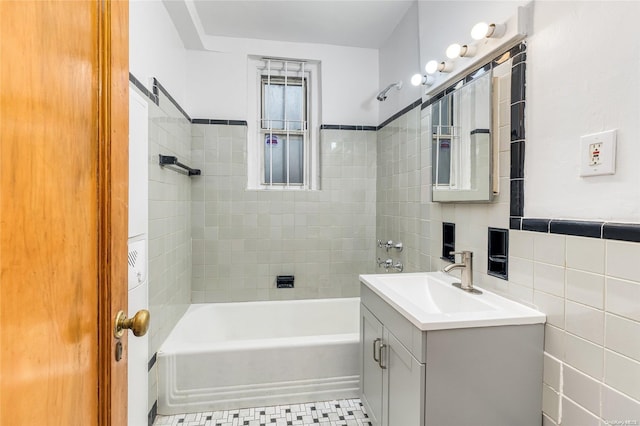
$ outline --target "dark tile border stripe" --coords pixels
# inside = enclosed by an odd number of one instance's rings
[[[633,242],[640,242],[640,223],[622,223],[598,221],[569,220],[561,219],[550,219],[510,217],[510,229],[526,231],[530,231],[573,236],[622,241]]]
[[[151,409],[148,414],[148,426],[152,426],[157,416],[157,406],[158,404],[156,399]]]
[[[129,81],[153,102],[157,105],[159,104],[159,101],[157,96],[151,92],[131,73],[129,73]]]
[[[174,105],[191,124],[213,124],[226,125],[247,126],[247,120],[241,120],[201,119],[191,119],[186,112],[177,102],[157,79],[153,77],[153,92],[149,91],[132,73],[129,73],[129,81],[153,102],[157,105],[159,105],[160,92],[170,101],[174,104]]]
[[[624,241],[635,242],[640,242],[640,224],[609,223],[605,223],[603,226],[603,234],[602,238],[607,239]]]
[[[157,96],[158,94],[157,88],[158,89],[167,97],[167,99],[173,103],[176,108],[180,111],[189,122],[191,122],[191,118],[189,116],[184,110],[178,103],[161,84],[154,76],[153,80],[153,84],[154,92]]]
[[[356,125],[340,125],[328,124],[324,124],[320,126],[320,130],[344,130],[367,131],[378,131],[378,126]]]
[[[154,353],[150,360],[149,359],[148,366],[148,372],[152,369],[155,364],[157,360],[157,353]]]
[[[247,121],[243,120],[234,120],[214,119],[196,119],[191,120],[192,124],[196,124],[219,125],[229,125],[244,126],[248,126]]]
[[[551,219],[549,230],[550,233],[568,235],[596,238],[602,238],[602,228],[605,222],[587,221],[559,220]]]
[[[548,219],[523,218],[522,221],[521,229],[525,231],[531,231],[549,233],[549,228],[550,220]]]
[[[377,127],[377,130],[379,130],[406,113],[419,106],[422,104],[422,101],[423,100],[419,99],[414,102],[393,115],[387,119]]]

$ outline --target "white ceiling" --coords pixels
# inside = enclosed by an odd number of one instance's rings
[[[407,11],[414,0],[288,0],[281,1],[265,0],[237,0],[233,1],[211,0],[164,0],[165,5],[185,43],[193,46],[195,31],[201,40],[205,36],[218,36],[309,43],[316,43],[378,49],[386,41]]]

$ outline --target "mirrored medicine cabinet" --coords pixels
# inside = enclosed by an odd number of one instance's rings
[[[492,140],[491,136],[492,112],[492,73],[490,69],[478,71],[481,75],[449,93],[430,106],[430,121],[427,117],[426,123],[431,123],[431,138],[432,200],[438,202],[490,202],[492,197],[491,175],[492,169],[491,152]]]

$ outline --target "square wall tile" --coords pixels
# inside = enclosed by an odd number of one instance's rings
[[[537,291],[534,291],[534,298],[533,302],[541,312],[545,313],[547,317],[547,323],[563,329],[565,325],[565,313],[564,298],[559,297]]]
[[[604,341],[604,312],[593,308],[570,301],[566,301],[565,308],[565,327],[567,331],[571,333],[586,339],[598,345],[603,345]]]
[[[640,295],[640,284],[635,282],[626,281],[610,278],[606,278],[605,301],[605,311],[616,314],[636,321],[640,321]]]
[[[627,420],[637,420],[640,424],[640,401],[632,399],[632,398],[617,391],[608,386],[604,385],[602,387],[602,399],[601,418],[611,423]]]
[[[604,309],[604,288],[605,279],[603,275],[589,273],[577,270],[566,269],[566,295],[567,299],[600,309]]]
[[[528,287],[533,287],[533,261],[520,258],[510,255],[509,260],[509,281],[513,283]]]
[[[640,268],[638,268],[637,262],[640,257],[640,244],[634,243],[606,240],[606,272],[607,276],[619,278],[633,281],[640,282]]]
[[[565,347],[564,362],[598,380],[602,379],[604,370],[604,348],[579,337],[573,335],[569,333],[565,333]]]
[[[564,297],[565,293],[565,270],[563,267],[555,266],[543,263],[534,262],[534,289],[540,291],[555,295],[555,296]]]
[[[591,238],[571,236],[566,236],[566,265],[568,268],[600,274],[604,274],[605,270],[605,240]]]
[[[562,426],[599,426],[600,422],[599,418],[573,402],[566,398],[562,398]]]
[[[640,363],[631,359],[618,354],[609,350],[605,350],[605,369],[604,382],[614,388],[635,399],[640,400]]]
[[[563,394],[572,400],[593,413],[599,413],[600,407],[600,382],[592,378],[569,366],[565,365],[563,368]]]
[[[535,234],[531,232],[519,231],[513,231],[509,233],[509,252],[511,256],[531,260],[533,259],[534,239]]]
[[[566,238],[564,235],[560,235],[540,233],[536,233],[534,236],[534,261],[560,266],[565,266],[565,258]]]
[[[605,347],[640,362],[640,322],[630,320],[607,313],[605,321]]]

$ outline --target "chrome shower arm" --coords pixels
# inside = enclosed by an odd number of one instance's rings
[[[383,101],[387,99],[387,92],[392,89],[390,88],[396,87],[399,91],[402,87],[402,81],[399,81],[388,85],[386,88],[379,92],[376,98],[379,101]]]

